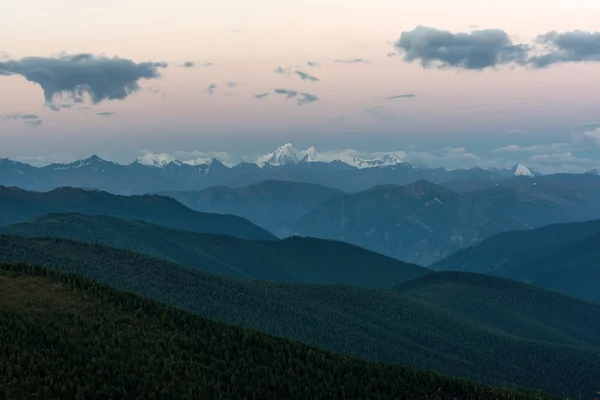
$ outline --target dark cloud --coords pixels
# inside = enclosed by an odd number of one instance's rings
[[[315,61],[308,61],[306,64],[310,67],[320,67],[321,65],[321,64]]]
[[[33,126],[37,126],[41,125],[43,121],[42,120],[38,115],[32,114],[13,113],[8,115],[4,117],[2,117],[2,120],[18,120],[28,125]]]
[[[540,54],[530,57],[529,62],[534,66],[540,68],[547,67],[554,64],[572,62],[572,63],[587,62],[600,62],[600,32],[590,32],[577,30],[575,31],[560,33],[554,31],[538,36],[535,43],[543,48]]]
[[[352,58],[354,59],[339,60],[341,59],[335,60],[333,61],[336,63],[343,63],[347,64],[356,63],[371,63],[367,60],[362,58]]]
[[[95,115],[102,116],[111,116],[115,114],[114,112],[100,112]]]
[[[288,69],[287,69],[283,67],[279,66],[275,68],[273,72],[279,74],[284,74],[288,72]]]
[[[196,67],[196,64],[194,62],[190,61],[187,61],[180,65],[180,67],[187,68],[191,68]]]
[[[294,73],[298,75],[302,80],[307,80],[315,82],[318,82],[319,80],[320,79],[316,77],[302,71],[294,71]]]
[[[267,92],[263,93],[253,95],[253,98],[258,99],[263,99],[268,96],[269,93]]]
[[[313,94],[302,92],[304,93],[300,93],[301,97],[297,98],[298,105],[302,105],[311,103],[319,100],[319,97]]]
[[[232,88],[238,86],[239,84],[238,82],[230,81],[229,81],[226,83],[227,87],[228,87]]]
[[[216,84],[213,83],[209,85],[206,90],[211,96],[215,91],[217,87]]]
[[[75,55],[62,55],[56,58],[34,57],[26,57],[19,60],[11,60],[4,62],[0,62],[0,75],[22,75],[29,81],[39,84],[43,88],[46,105],[55,110],[59,110],[53,103],[55,96],[66,96],[75,102],[82,102],[85,94],[89,95],[94,105],[106,100],[124,99],[132,93],[140,89],[138,82],[141,79],[155,79],[161,76],[158,69],[167,67],[167,63],[161,62],[148,62],[136,63],[131,60],[115,57],[96,56],[89,54],[77,54]]]
[[[416,94],[402,94],[398,95],[392,96],[385,98],[389,100],[398,99],[412,98],[416,97]]]
[[[303,92],[299,92],[294,90],[282,89],[278,88],[273,90],[277,94],[285,95],[287,99],[292,98],[296,98],[297,104],[300,105],[308,104],[319,100],[319,97],[313,94]]]
[[[293,98],[297,96],[298,95],[298,91],[291,90],[285,89],[277,88],[273,91],[277,94],[287,95],[285,96],[288,98]]]
[[[404,56],[405,62],[412,62],[418,59],[424,68],[435,66],[446,68],[462,68],[472,70],[481,70],[486,68],[509,64],[517,64],[522,65],[526,64],[529,46],[518,44],[513,44],[510,38],[504,31],[495,29],[477,30],[467,33],[453,33],[449,31],[439,30],[430,27],[418,26],[414,30],[403,32],[394,45]]]

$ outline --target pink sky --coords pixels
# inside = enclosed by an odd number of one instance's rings
[[[339,137],[345,131],[383,131],[406,135],[432,135],[494,133],[520,128],[543,137],[551,126],[553,134],[568,133],[574,125],[597,120],[600,69],[597,64],[561,64],[542,70],[503,67],[481,71],[424,69],[417,63],[404,63],[400,57],[385,57],[394,49],[390,42],[419,25],[457,32],[494,28],[505,30],[516,43],[529,43],[536,35],[552,31],[599,30],[600,2],[591,0],[517,1],[430,0],[406,3],[386,0],[285,2],[272,0],[171,1],[145,0],[86,2],[78,0],[4,0],[0,5],[0,35],[4,52],[14,59],[29,56],[50,57],[61,52],[102,54],[141,61],[167,61],[170,65],[159,80],[141,81],[141,87],[157,87],[165,96],[141,90],[122,101],[104,101],[88,110],[52,111],[45,107],[41,87],[18,76],[0,77],[0,117],[19,112],[40,115],[44,125],[34,128],[15,120],[0,122],[0,141],[3,137],[13,153],[26,144],[24,137],[48,140],[50,135],[88,140],[84,135],[101,135],[107,139],[128,136],[139,139],[139,148],[146,148],[143,135],[186,135],[201,139],[212,135],[238,137],[247,132],[273,137],[273,143],[290,141],[286,135],[298,135],[302,132]],[[323,65],[303,70],[319,78],[320,82],[301,81],[297,76],[283,76],[273,73],[274,67],[304,64],[311,59]],[[300,107],[293,101],[271,93],[278,87],[318,94],[320,101]],[[367,58],[371,64],[335,64],[334,59]],[[184,61],[215,63],[212,67],[178,68]],[[364,110],[381,106],[391,118],[377,118]],[[388,101],[385,97],[409,93],[417,94],[416,98]],[[212,83],[218,84],[215,94],[210,96],[204,90]],[[271,92],[266,100],[254,100],[252,94]],[[239,81],[239,87],[225,89],[226,81]],[[113,117],[97,117],[98,112],[114,112]],[[345,123],[331,122],[343,116]]]

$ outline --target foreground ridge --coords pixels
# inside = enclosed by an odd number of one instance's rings
[[[0,281],[3,289],[0,293],[0,398],[89,399],[192,399],[199,398],[222,399],[319,398],[420,399],[549,399],[553,397],[538,392],[495,388],[424,371],[412,371],[403,367],[365,362],[327,352],[291,341],[277,338],[238,327],[228,326],[75,276],[62,274],[41,267],[19,263],[0,265]]]

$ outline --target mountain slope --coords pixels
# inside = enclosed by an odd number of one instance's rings
[[[198,211],[205,212],[237,215],[243,217],[281,237],[287,236],[292,225],[297,219],[328,199],[345,194],[340,190],[314,184],[270,180],[240,188],[231,188],[223,186],[212,187],[199,191],[160,192],[159,194],[174,198],[188,207]]]
[[[419,277],[394,288],[408,296],[447,310],[462,318],[477,322],[491,330],[552,343],[594,348],[600,348],[600,304],[590,303],[575,300],[557,293],[507,279],[482,274],[459,272],[438,272]]]
[[[0,281],[4,290],[0,293],[1,342],[0,347],[0,394],[3,399],[24,398],[155,398],[201,398],[221,399],[244,398],[373,398],[435,398],[458,397],[466,399],[542,399],[551,397],[538,393],[492,388],[427,372],[414,372],[402,367],[369,363],[325,352],[308,346],[235,327],[223,325],[73,276],[62,275],[37,267],[18,264],[0,266]]]
[[[292,234],[345,241],[410,262],[426,265],[499,232],[517,229],[527,229],[558,220],[571,218],[570,212],[574,207],[561,204],[555,201],[530,195],[526,192],[510,189],[492,189],[482,192],[459,194],[427,181],[421,181],[405,186],[383,185],[361,192],[332,198],[301,218],[292,230]]]
[[[422,267],[406,263],[344,243],[310,238],[290,238],[279,241],[251,241],[224,236],[207,235],[169,229],[157,225],[136,221],[131,221],[105,216],[93,216],[78,214],[51,214],[35,218],[28,222],[15,224],[0,230],[0,233],[33,237],[58,237],[112,246],[170,260],[211,272],[253,279],[283,282],[316,283],[336,283],[370,287],[389,287],[422,275],[431,271]]]
[[[597,284],[600,280],[600,251],[598,245],[600,241],[600,219],[577,223],[555,224],[528,231],[505,232],[491,237],[474,246],[460,251],[432,265],[432,268],[439,270],[455,270],[487,273],[523,281],[578,297],[594,301],[600,301],[600,295],[597,289]]]
[[[338,285],[275,284],[222,277],[130,252],[60,239],[29,239],[0,237],[0,262],[20,260],[39,263],[60,271],[71,272],[208,317],[308,343],[334,351],[367,359],[401,364],[417,368],[428,369],[496,384],[541,388],[560,395],[590,399],[597,390],[597,378],[600,374],[600,350],[588,347],[561,345],[491,330],[477,321],[457,317],[453,312],[410,297],[396,291],[367,289]],[[584,326],[574,313],[565,315],[572,326]],[[578,343],[585,339],[565,331],[563,339],[572,334],[572,343]],[[578,309],[582,302],[567,298],[571,307]]]
[[[242,238],[271,240],[275,238],[272,234],[244,219],[233,215],[221,215],[197,212],[186,207],[171,198],[155,195],[133,196],[121,196],[99,191],[64,187],[47,192],[33,192],[11,187],[0,186],[0,226],[22,221],[48,213],[65,212],[75,212],[87,214],[100,214],[145,221],[154,223],[177,229],[183,229],[203,233],[225,234]]]

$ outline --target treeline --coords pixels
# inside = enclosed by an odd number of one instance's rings
[[[291,341],[277,338],[238,327],[224,325],[71,275],[63,275],[48,269],[22,264],[0,265],[0,338],[0,399],[59,399],[63,400],[122,399],[409,399],[547,399],[551,397],[538,392],[493,388],[428,372],[417,372],[398,366],[369,363],[327,352]]]

